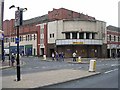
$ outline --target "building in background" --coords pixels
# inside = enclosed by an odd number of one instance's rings
[[[107,49],[108,57],[114,57],[118,56],[119,53],[120,55],[120,28],[113,26],[109,25],[111,26],[107,26]]]
[[[48,11],[48,14],[38,17],[33,18],[28,20],[24,20],[23,24],[24,25],[20,27],[20,53],[23,53],[24,51],[24,55],[36,55],[38,56],[46,54],[47,56],[51,56],[52,52],[53,52],[57,51],[58,53],[63,52],[65,55],[65,57],[71,57],[73,52],[77,52],[77,55],[79,55],[83,57],[105,57],[108,55],[106,54],[107,50],[106,26],[106,22],[98,20],[97,20],[93,17],[87,15],[63,8],[58,8],[60,9],[53,9],[52,11]],[[14,19],[10,19],[12,20],[5,20],[3,24],[5,33],[5,48],[6,48],[10,47],[10,51],[15,53],[16,51],[16,46],[15,42],[16,34],[16,30],[14,27]],[[11,43],[9,46],[9,42]]]

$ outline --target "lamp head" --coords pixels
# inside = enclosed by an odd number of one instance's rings
[[[9,9],[14,8],[15,8],[15,5],[13,5],[9,7]]]

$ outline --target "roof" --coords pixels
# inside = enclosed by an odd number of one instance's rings
[[[107,25],[107,30],[115,31],[120,32],[120,28],[118,27],[114,27],[116,26],[109,25],[108,27]]]
[[[26,20],[23,21],[23,25],[33,24],[42,23],[48,20],[48,15],[46,14],[47,15],[40,16]]]

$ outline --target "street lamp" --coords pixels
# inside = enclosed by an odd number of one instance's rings
[[[15,7],[15,5],[13,5],[9,7],[9,9],[13,8],[17,8],[17,11],[15,11],[15,26],[17,29],[17,36],[16,40],[17,48],[17,81],[20,81],[20,67],[19,54],[19,26],[23,25],[22,24],[23,19],[22,21],[23,10],[24,11],[28,9],[26,8]]]

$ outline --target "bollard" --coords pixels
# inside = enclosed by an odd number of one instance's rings
[[[95,72],[96,70],[96,60],[90,60],[89,69],[90,72]]]
[[[43,55],[43,59],[46,60],[46,55]]]
[[[81,56],[79,56],[77,62],[79,63],[83,62],[81,60]]]

